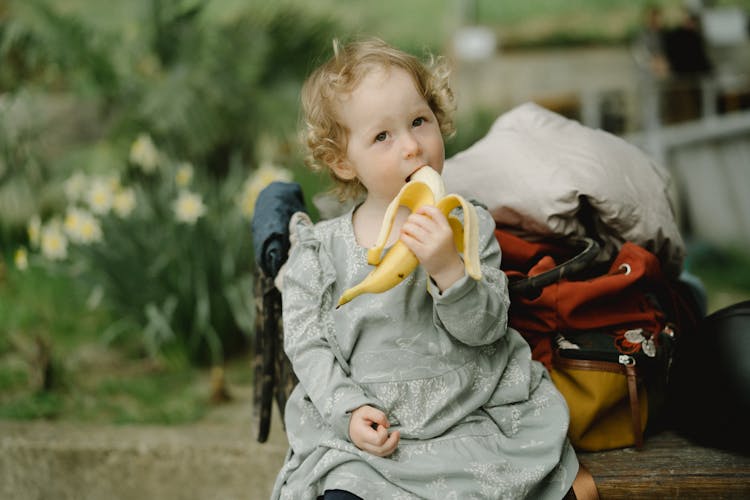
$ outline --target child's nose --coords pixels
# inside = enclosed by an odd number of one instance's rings
[[[405,134],[402,145],[403,152],[406,159],[411,158],[417,155],[421,152],[421,147],[419,142],[416,137],[412,134]]]

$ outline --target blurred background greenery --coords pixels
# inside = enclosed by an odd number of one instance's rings
[[[478,23],[493,27],[505,52],[566,47],[627,45],[640,27],[644,5],[657,3],[676,12],[681,1],[585,0],[503,1],[383,0],[375,7],[365,1],[155,0],[100,2],[89,0],[7,0],[0,3],[0,395],[0,418],[50,418],[142,422],[177,422],[198,419],[205,410],[207,396],[195,388],[211,377],[205,366],[224,366],[232,383],[247,383],[252,377],[248,352],[253,334],[253,261],[249,223],[257,190],[273,179],[293,179],[302,184],[309,207],[312,195],[326,189],[328,180],[304,169],[297,139],[298,93],[304,76],[329,53],[332,37],[346,39],[362,34],[380,36],[407,51],[450,55],[452,37],[462,25]],[[724,303],[750,294],[750,261],[746,253],[712,248],[700,249],[689,263]],[[464,149],[481,137],[502,109],[470,109],[460,113],[457,136],[447,143],[447,156]],[[750,0],[715,2],[750,9]]]

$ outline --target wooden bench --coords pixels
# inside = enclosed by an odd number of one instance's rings
[[[677,434],[667,431],[647,438],[641,451],[631,448],[578,454],[580,462],[586,466],[593,476],[602,500],[617,499],[680,499],[684,498],[701,499],[750,499],[750,454],[744,455],[696,445]]]

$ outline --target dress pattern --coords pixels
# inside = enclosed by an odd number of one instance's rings
[[[340,293],[362,280],[371,269],[366,263],[366,249],[358,245],[352,228],[352,213],[313,225],[301,219],[294,229],[295,241],[282,277],[284,348],[300,381],[287,402],[285,420],[290,449],[274,486],[272,499],[315,499],[327,489],[345,489],[367,499],[439,499],[562,498],[571,486],[579,465],[567,439],[568,409],[542,365],[532,360],[529,348],[519,333],[507,326],[508,297],[506,276],[499,270],[501,253],[494,236],[494,222],[487,211],[477,206],[480,225],[480,254],[483,277],[479,282],[465,276],[441,294],[420,266],[409,278],[384,294],[364,294],[339,309],[334,308]],[[402,432],[398,448],[390,457],[381,458],[358,449],[348,439],[349,413],[365,403],[385,411],[393,429]]]

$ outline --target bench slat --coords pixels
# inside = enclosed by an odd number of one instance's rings
[[[641,452],[631,448],[601,452],[578,453],[579,459],[589,470],[593,476],[603,500],[614,499],[654,498],[658,499],[681,498],[750,499],[750,456],[699,446],[672,432],[663,432],[657,435],[648,437]]]

